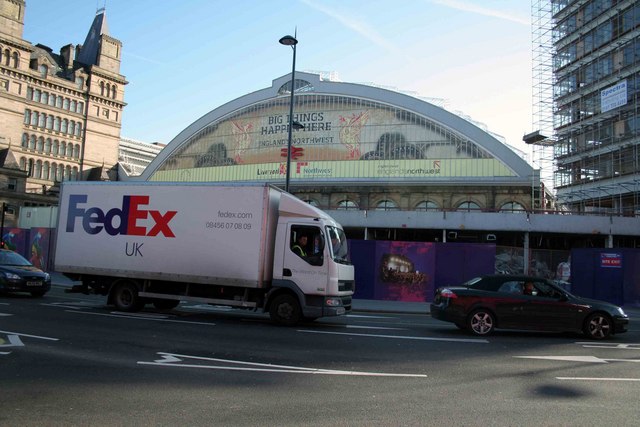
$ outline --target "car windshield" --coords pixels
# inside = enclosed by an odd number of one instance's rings
[[[33,265],[29,261],[20,255],[14,252],[10,251],[0,251],[0,265],[21,266],[28,266]]]
[[[342,229],[336,227],[330,226],[326,226],[327,234],[329,238],[330,248],[333,260],[336,262],[344,264],[351,264],[346,235]]]

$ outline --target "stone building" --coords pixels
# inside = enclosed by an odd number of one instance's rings
[[[33,44],[23,38],[24,21],[26,4],[24,0],[0,0],[0,150],[8,152],[1,157],[15,159],[18,169],[26,172],[25,193],[32,196],[11,201],[19,206],[57,204],[58,184],[64,180],[116,180],[118,156],[126,80],[120,73],[122,43],[109,35],[104,8],[98,11],[82,45],[69,44],[56,51],[41,44]],[[5,169],[16,165],[2,164]]]

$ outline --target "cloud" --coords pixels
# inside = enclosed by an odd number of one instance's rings
[[[501,19],[520,24],[530,26],[531,24],[530,19],[507,13],[501,10],[491,9],[474,4],[467,1],[455,0],[430,0],[430,2],[436,4],[453,9]]]
[[[356,32],[380,47],[396,53],[400,53],[398,48],[387,40],[381,35],[367,24],[367,23],[356,20],[349,16],[344,15],[335,10],[330,9],[323,5],[310,0],[301,0],[301,2],[314,9],[336,20],[346,27]]]

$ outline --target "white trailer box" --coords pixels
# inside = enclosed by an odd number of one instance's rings
[[[62,186],[59,222],[55,259],[55,271],[128,277],[208,283],[224,282],[235,286],[258,287],[270,280],[274,248],[269,244],[276,229],[278,204],[281,193],[273,188],[265,186],[213,186],[209,185],[110,183],[69,182]]]

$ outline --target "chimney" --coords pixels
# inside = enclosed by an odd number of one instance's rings
[[[75,59],[75,54],[76,52],[73,44],[69,44],[67,45],[62,47],[60,51],[60,53],[64,61],[64,63],[67,69],[69,69],[73,68],[73,64]]]

